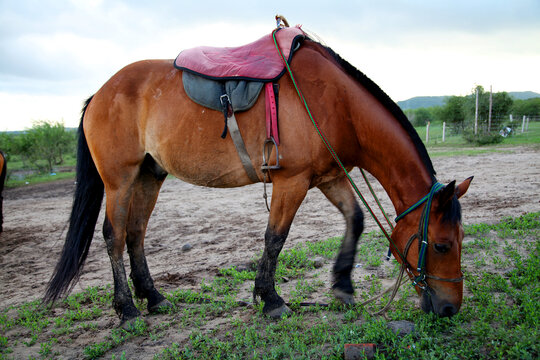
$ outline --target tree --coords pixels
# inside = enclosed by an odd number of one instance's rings
[[[449,127],[453,132],[457,134],[462,132],[465,126],[465,120],[466,116],[465,107],[465,98],[457,96],[451,96],[445,100],[445,105],[440,112],[439,116],[441,117],[442,121],[448,123]]]
[[[432,116],[430,112],[427,108],[420,108],[415,111],[414,116],[414,120],[413,125],[416,126],[425,126],[428,122],[432,120]]]
[[[490,94],[489,92],[485,92],[483,86],[477,86],[471,95],[466,96],[465,106],[466,116],[466,120],[472,128],[475,115],[476,107],[476,90],[478,90],[478,123],[480,128],[484,128],[485,133],[488,129],[489,109],[489,100]],[[508,116],[513,103],[512,99],[507,92],[492,93],[492,110],[491,114],[492,124],[492,129],[488,130],[496,130],[497,134],[500,129],[498,129],[499,123],[502,118]]]
[[[515,100],[512,106],[510,111],[513,115],[518,117],[527,116],[540,116],[540,98],[532,98],[525,100]]]
[[[52,172],[53,166],[62,164],[64,155],[71,150],[74,145],[74,135],[66,131],[63,124],[57,122],[37,121],[32,127],[19,137],[17,147],[21,156],[38,168],[43,171]],[[41,165],[44,159],[46,165]]]
[[[16,146],[16,141],[14,140],[14,136],[6,132],[0,132],[0,149],[4,154],[7,161],[9,161],[11,156],[15,150]]]

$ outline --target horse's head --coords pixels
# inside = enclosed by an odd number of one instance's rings
[[[408,274],[421,298],[422,309],[426,312],[433,312],[442,317],[452,316],[458,312],[462,303],[463,285],[463,276],[461,270],[461,248],[464,235],[461,219],[461,211],[458,199],[465,194],[472,180],[472,176],[456,186],[454,181],[445,186],[437,183],[426,197],[408,212],[397,217],[398,222],[392,234],[392,238],[399,250],[392,249],[394,256],[403,264],[402,258],[406,258]]]

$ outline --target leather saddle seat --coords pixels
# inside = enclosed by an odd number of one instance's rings
[[[240,47],[227,47],[223,48],[203,46],[182,51],[175,60],[175,67],[210,79],[219,80],[247,80],[265,82],[274,81],[284,74],[284,64],[276,49],[271,33],[256,41]],[[276,33],[276,40],[285,58],[289,61],[291,56],[299,42],[304,39],[304,32],[298,27],[279,28]]]

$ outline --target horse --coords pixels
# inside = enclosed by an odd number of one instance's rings
[[[254,183],[246,173],[230,136],[222,140],[223,113],[203,107],[190,99],[181,85],[183,71],[173,67],[173,60],[144,60],[128,65],[115,74],[84,104],[78,132],[77,181],[66,240],[43,299],[50,304],[69,292],[81,273],[89,249],[105,192],[106,206],[103,234],[114,277],[114,308],[123,326],[142,316],[133,301],[123,261],[124,251],[127,246],[135,295],[146,300],[149,314],[173,305],[155,288],[145,257],[144,240],[147,224],[166,176],[170,174],[184,181],[201,186],[222,188],[239,187]],[[367,170],[379,181],[388,195],[397,214],[407,213],[397,223],[391,234],[393,256],[401,263],[409,265],[425,257],[423,268],[408,267],[408,272],[421,299],[422,310],[446,317],[456,315],[462,303],[463,283],[460,261],[463,232],[459,199],[466,193],[472,178],[443,185],[436,181],[434,168],[424,145],[403,112],[374,82],[328,47],[306,36],[289,65],[319,127],[348,172],[356,167]],[[263,301],[263,314],[277,319],[291,311],[276,290],[274,278],[278,256],[285,242],[295,214],[310,189],[318,188],[346,219],[346,229],[333,269],[331,290],[338,301],[352,304],[354,291],[351,275],[357,244],[364,227],[364,216],[346,174],[342,171],[317,134],[290,76],[279,77],[279,168],[263,172],[263,144],[265,140],[265,103],[262,95],[249,110],[236,113],[236,119],[260,182],[264,177],[273,184],[270,212],[264,238],[264,250],[257,267],[253,297]],[[426,223],[426,249],[414,245],[420,223]],[[273,147],[269,165],[275,165],[277,158]],[[428,203],[418,201],[430,194]]]
[[[3,191],[5,183],[7,172],[7,161],[5,155],[1,150],[0,152],[0,205],[0,233],[3,232]]]

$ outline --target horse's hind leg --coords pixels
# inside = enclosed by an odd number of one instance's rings
[[[263,313],[274,318],[278,318],[290,311],[283,300],[276,292],[274,280],[276,269],[278,256],[287,237],[293,219],[309,188],[309,179],[300,178],[282,182],[278,182],[275,178],[272,193],[271,210],[268,224],[265,235],[265,247],[262,257],[259,262],[255,283],[254,294],[254,298],[260,296],[264,302]]]
[[[166,172],[160,169],[151,157],[148,154],[143,163],[138,177],[134,185],[127,227],[127,241],[128,253],[130,258],[131,272],[130,276],[133,282],[135,293],[138,298],[146,298],[148,301],[147,307],[150,312],[155,312],[164,307],[170,307],[173,305],[161,294],[155,289],[154,283],[149,271],[144,251],[144,239],[149,218],[157,200],[159,191],[167,174]]]
[[[148,220],[155,204],[159,190],[167,173],[158,172],[153,159],[146,157],[140,166],[132,166],[122,170],[122,176],[117,176],[117,183],[109,183],[106,189],[106,216],[103,228],[103,232],[113,272],[114,282],[114,307],[124,326],[140,316],[139,310],[135,307],[129,286],[123,261],[123,253],[127,242],[132,272],[131,273],[137,295],[148,298],[150,309],[154,310],[156,306],[167,305],[166,301],[163,296],[156,291],[149,273],[144,254],[144,236]]]
[[[351,273],[356,252],[356,248],[358,240],[363,230],[363,214],[357,202],[353,191],[346,177],[341,177],[330,182],[319,185],[319,188],[323,193],[340,211],[344,215],[346,222],[346,230],[339,253],[333,268],[333,283],[332,288],[336,298],[346,304],[354,304],[354,298],[353,296],[354,290],[351,278]]]
[[[103,228],[103,234],[107,246],[107,250],[111,263],[114,281],[114,297],[113,304],[114,308],[121,320],[121,325],[128,324],[140,315],[139,310],[135,307],[129,287],[126,275],[123,259],[123,255],[126,242],[126,227],[132,188],[134,178],[126,176],[121,186],[115,187],[106,187],[106,216]]]

